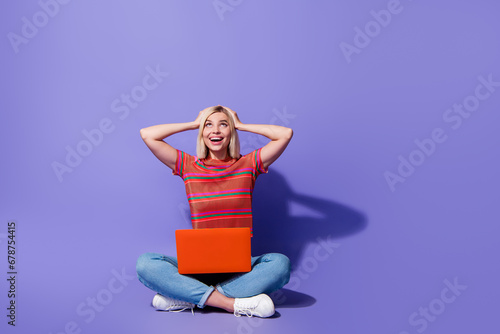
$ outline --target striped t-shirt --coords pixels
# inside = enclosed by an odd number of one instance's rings
[[[239,227],[249,227],[252,231],[252,194],[257,176],[268,171],[263,167],[260,155],[261,149],[258,149],[237,159],[229,157],[225,160],[207,159],[200,159],[177,149],[177,161],[173,174],[178,175],[184,180],[186,192],[190,207],[193,229],[206,228]]]

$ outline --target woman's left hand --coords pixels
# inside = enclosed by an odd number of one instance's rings
[[[239,119],[237,113],[231,109],[225,106],[222,106],[230,112],[233,117],[234,122],[235,124],[235,128],[238,129],[242,124],[242,123]]]

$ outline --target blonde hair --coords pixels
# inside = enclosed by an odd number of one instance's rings
[[[215,106],[210,108],[209,108],[205,114],[202,118],[200,122],[199,130],[197,140],[196,152],[199,159],[203,159],[207,158],[209,151],[203,139],[203,132],[207,119],[213,114],[217,112],[222,112],[227,116],[231,133],[230,142],[228,146],[228,155],[232,158],[240,159],[240,146],[239,137],[237,132],[235,126],[234,120],[232,114],[228,110],[221,106]]]

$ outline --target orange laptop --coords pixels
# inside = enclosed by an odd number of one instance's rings
[[[249,228],[208,228],[201,229],[176,230],[176,241],[178,268],[180,274],[228,273],[237,272],[249,272],[251,269],[251,237]]]

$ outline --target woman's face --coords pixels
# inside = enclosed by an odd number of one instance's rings
[[[225,113],[221,112],[216,112],[208,117],[204,125],[203,134],[203,139],[205,144],[211,152],[216,152],[220,157],[220,154],[224,155],[223,151],[227,153],[227,149],[229,145],[231,137],[231,131],[229,122],[228,117]]]

